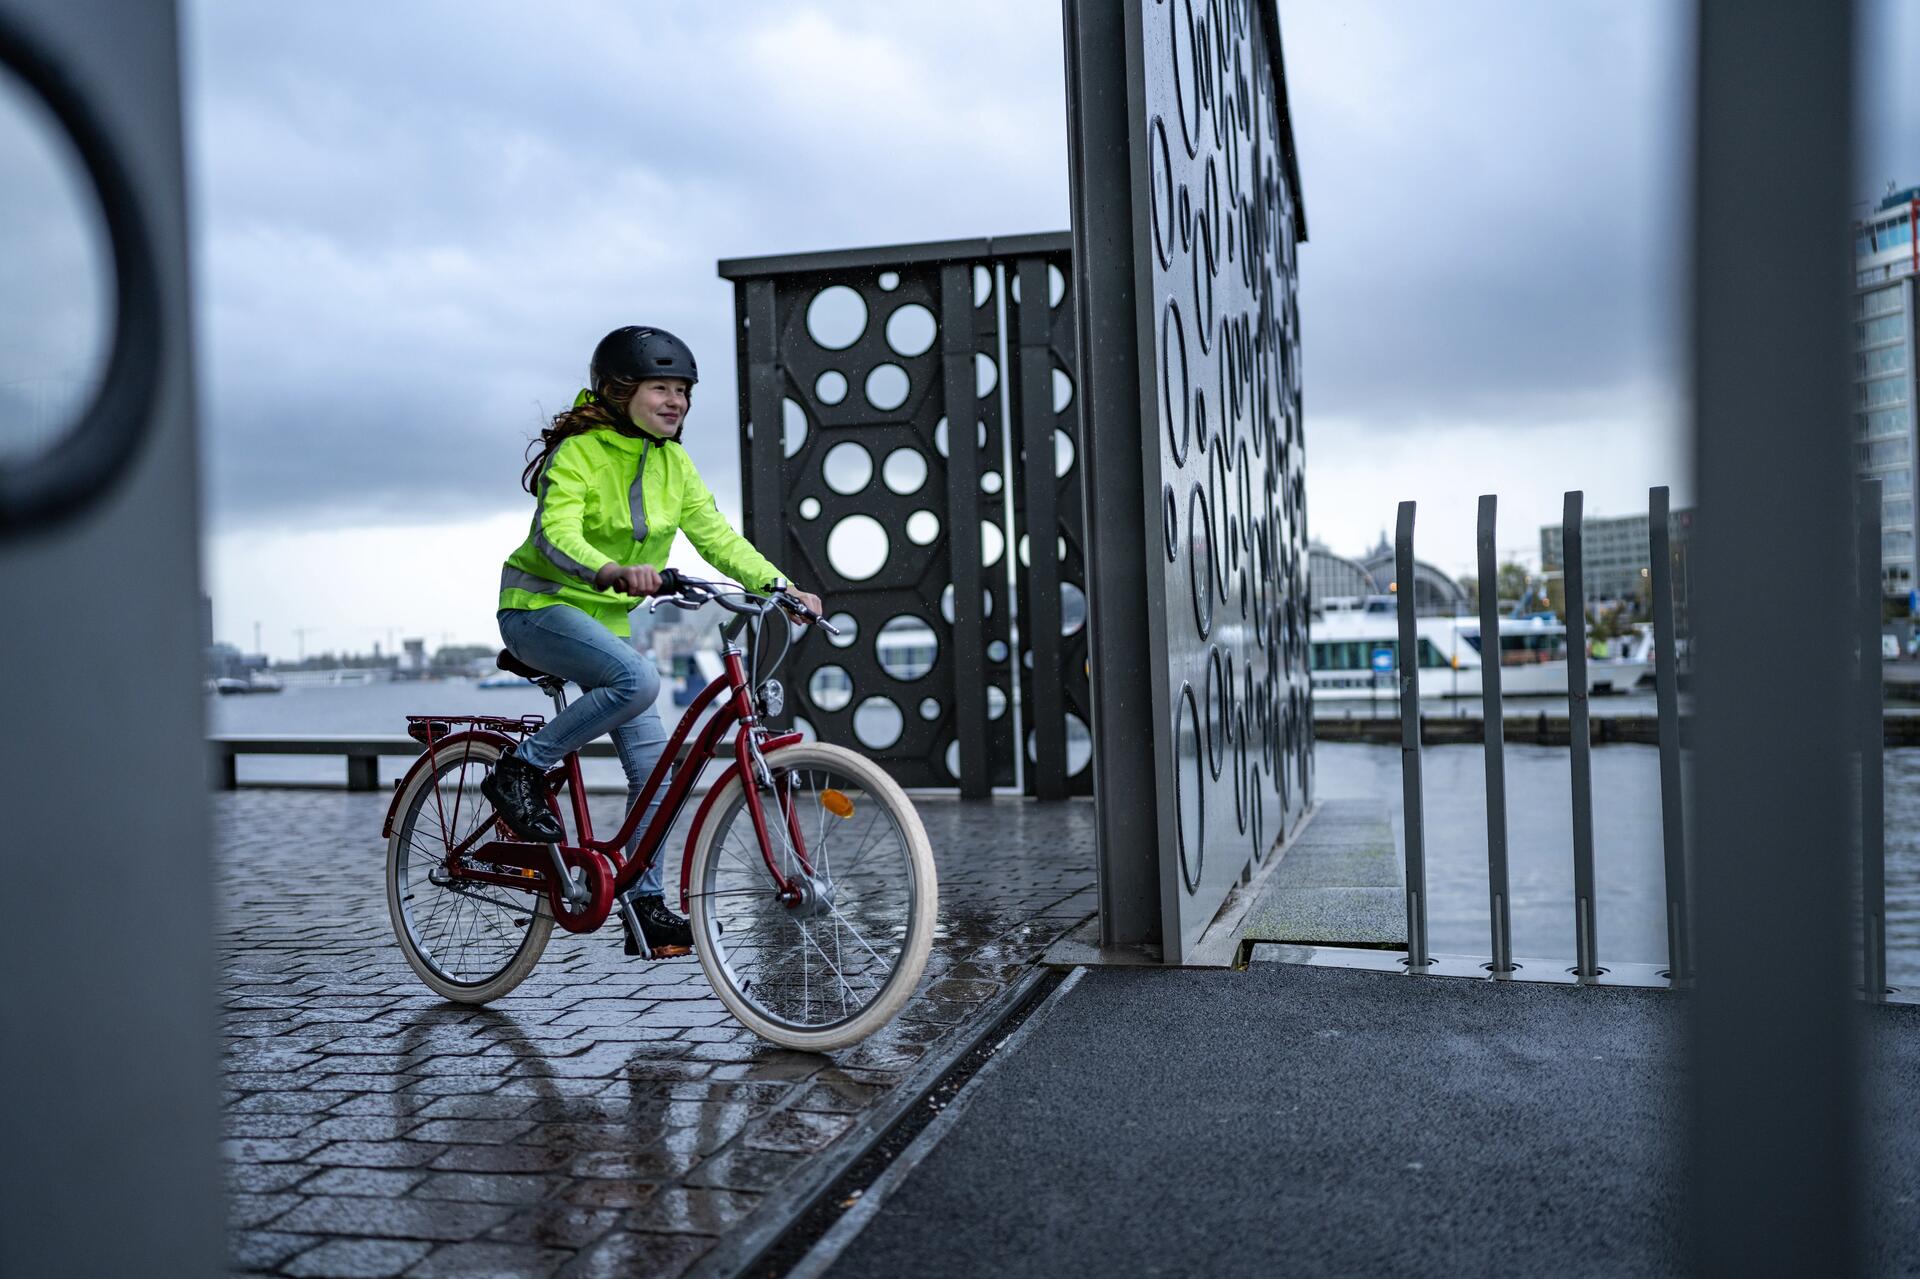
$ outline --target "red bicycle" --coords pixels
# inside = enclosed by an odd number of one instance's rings
[[[782,590],[766,595],[670,573],[651,606],[715,604],[735,616],[722,625],[724,678],[708,685],[688,707],[651,777],[614,836],[595,839],[576,753],[548,775],[548,802],[564,825],[569,809],[575,838],[559,844],[530,843],[511,833],[478,787],[504,749],[541,728],[544,716],[408,716],[408,730],[426,749],[397,788],[382,833],[388,837],[387,895],[392,925],[408,964],[438,995],[461,1002],[482,1004],[514,990],[538,962],[555,924],[572,933],[592,933],[607,921],[622,894],[659,855],[710,762],[729,760],[701,801],[689,828],[678,888],[701,967],[716,993],[741,1023],[774,1044],[821,1052],[857,1042],[890,1020],[911,994],[924,969],[935,925],[938,882],[927,836],[908,796],[877,764],[852,750],[766,729],[761,714],[778,714],[783,690],[771,676],[756,679],[764,630],[777,631],[789,645],[797,623],[833,628]],[[564,710],[564,681],[501,653],[499,665],[536,683]],[[667,792],[630,858],[622,854],[660,787]],[[692,736],[684,765],[674,763]]]

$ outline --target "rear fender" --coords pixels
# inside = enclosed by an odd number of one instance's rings
[[[476,729],[449,734],[437,739],[419,755],[407,772],[396,785],[382,828],[382,838],[390,838],[397,817],[400,800],[417,774],[432,766],[438,755],[450,749],[461,749],[466,743],[489,742],[503,749],[513,745],[512,739],[503,734],[490,730]]]
[[[737,759],[718,775],[702,802],[691,825],[685,849],[680,879],[680,910],[685,915],[689,910],[689,901],[692,852],[697,843],[704,825],[717,798],[728,783],[742,772],[741,762]],[[762,756],[767,756],[780,749],[800,743],[804,740],[802,734],[795,732],[773,737],[761,747]]]

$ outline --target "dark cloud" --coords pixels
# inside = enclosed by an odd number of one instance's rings
[[[639,318],[676,328],[697,347],[707,376],[691,426],[694,454],[719,492],[737,491],[731,292],[712,272],[719,257],[1060,227],[1068,216],[1058,8],[1010,1],[973,6],[796,5],[412,4],[393,8],[199,3],[188,5],[191,126],[210,482],[216,524],[440,517],[512,508],[520,449],[541,418],[571,396],[598,334]],[[1312,239],[1302,256],[1308,418],[1384,435],[1645,420],[1679,383],[1691,54],[1686,7],[1661,0],[1414,4],[1287,1],[1282,21]],[[1911,89],[1897,107],[1868,113],[1870,165],[1920,178]],[[1874,5],[1866,26],[1888,48],[1914,37],[1913,7]],[[1334,460],[1342,439],[1316,433],[1315,457]]]

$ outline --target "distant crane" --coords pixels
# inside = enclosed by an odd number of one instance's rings
[[[324,626],[309,626],[307,627],[297,627],[293,628],[297,643],[297,660],[304,661],[304,655],[305,639],[308,634],[324,629]]]

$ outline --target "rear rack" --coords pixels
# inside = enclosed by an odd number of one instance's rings
[[[547,718],[540,714],[530,714],[515,718],[485,715],[407,715],[407,735],[424,744],[430,746],[460,728],[490,730],[514,737],[516,741],[522,741],[544,727]]]

